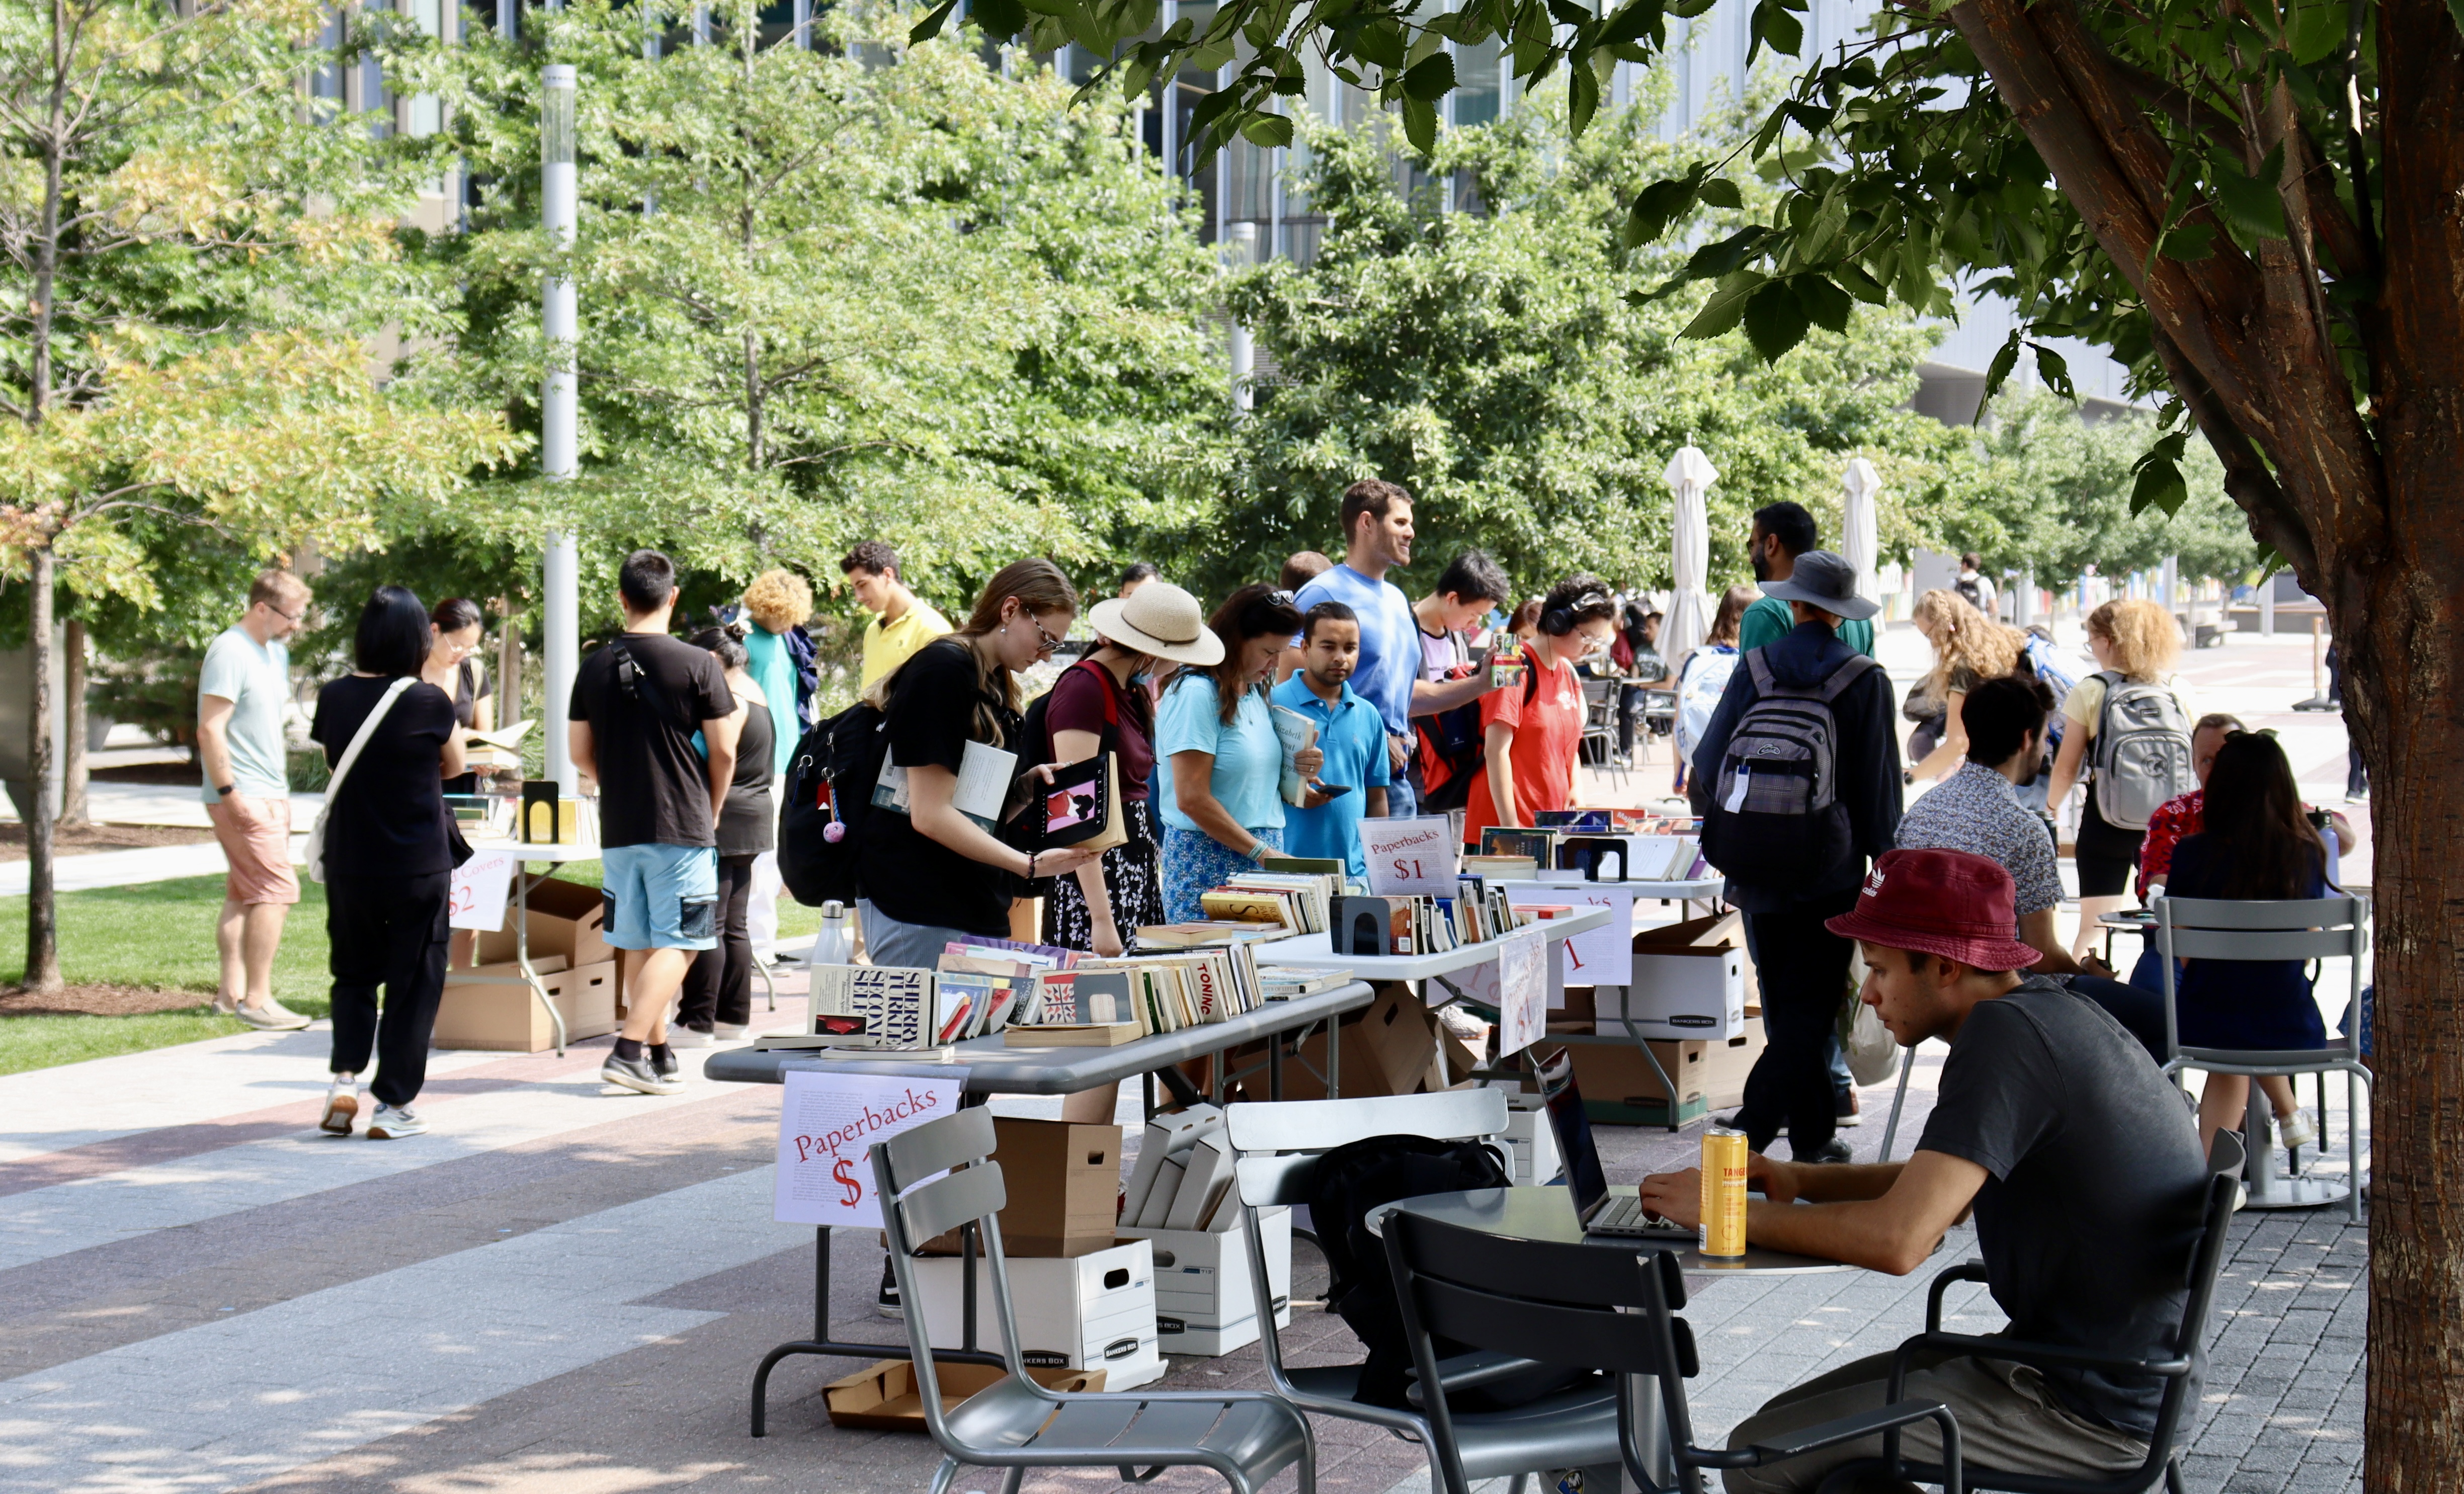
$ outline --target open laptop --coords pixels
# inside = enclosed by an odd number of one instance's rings
[[[1585,1234],[1688,1242],[1697,1240],[1697,1230],[1642,1214],[1638,1197],[1631,1194],[1611,1196],[1569,1056],[1563,1049],[1538,1070],[1551,1125],[1558,1145],[1573,1204]]]

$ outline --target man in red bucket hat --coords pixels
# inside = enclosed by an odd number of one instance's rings
[[[1749,1171],[1768,1198],[1749,1203],[1749,1241],[1903,1275],[1920,1267],[1970,1208],[1991,1288],[2014,1339],[2130,1356],[2166,1357],[2184,1310],[2186,1264],[2198,1229],[2207,1171],[2188,1107],[2134,1038],[2101,1007],[2047,978],[2021,976],[2041,953],[2014,938],[2013,882],[1999,863],[1970,853],[1903,848],[1880,858],[1851,911],[1826,921],[1832,933],[1859,941],[1870,970],[1861,997],[1903,1045],[1938,1038],[1950,1044],[1935,1104],[1914,1153],[1903,1164],[1810,1166],[1751,1156]],[[2046,1373],[1986,1357],[1918,1358],[1903,1394],[1946,1402],[1957,1417],[1965,1461],[2003,1471],[2094,1479],[2123,1472],[2145,1460],[2162,1382],[2078,1370]],[[1893,1354],[1884,1351],[1779,1395],[1731,1433],[1732,1448],[1883,1404]],[[1727,1471],[1729,1492],[1814,1489],[1840,1462],[1880,1456],[1880,1436],[1772,1467]],[[1685,1224],[1699,1218],[1699,1175],[1693,1171],[1644,1179],[1644,1207]],[[1908,1455],[1931,1461],[1939,1448],[1929,1422],[1903,1431]]]

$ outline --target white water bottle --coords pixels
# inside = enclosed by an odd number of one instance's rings
[[[812,962],[818,964],[847,964],[852,962],[852,935],[850,919],[846,905],[832,899],[822,905],[822,924],[813,946]]]

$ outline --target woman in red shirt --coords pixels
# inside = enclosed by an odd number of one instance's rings
[[[1605,584],[1589,574],[1576,574],[1556,584],[1540,605],[1535,639],[1527,647],[1528,675],[1520,685],[1490,692],[1480,700],[1484,737],[1483,762],[1470,785],[1464,823],[1465,845],[1476,848],[1485,826],[1528,826],[1538,812],[1573,806],[1576,758],[1585,720],[1585,700],[1574,664],[1609,645],[1617,609]]]

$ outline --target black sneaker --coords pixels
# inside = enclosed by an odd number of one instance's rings
[[[1816,1164],[1844,1164],[1853,1161],[1853,1152],[1847,1143],[1837,1136],[1813,1151],[1811,1156],[1796,1156],[1794,1160]]]
[[[600,1076],[605,1083],[645,1094],[665,1095],[680,1092],[683,1085],[659,1073],[648,1056],[628,1060],[611,1053],[604,1065]]]
[[[673,1082],[680,1069],[680,1061],[676,1058],[671,1044],[664,1044],[646,1047],[646,1056],[650,1062],[654,1070],[661,1079]]]
[[[904,1316],[898,1285],[890,1261],[885,1257],[883,1274],[876,1300],[876,1313],[882,1317],[895,1320]]]

